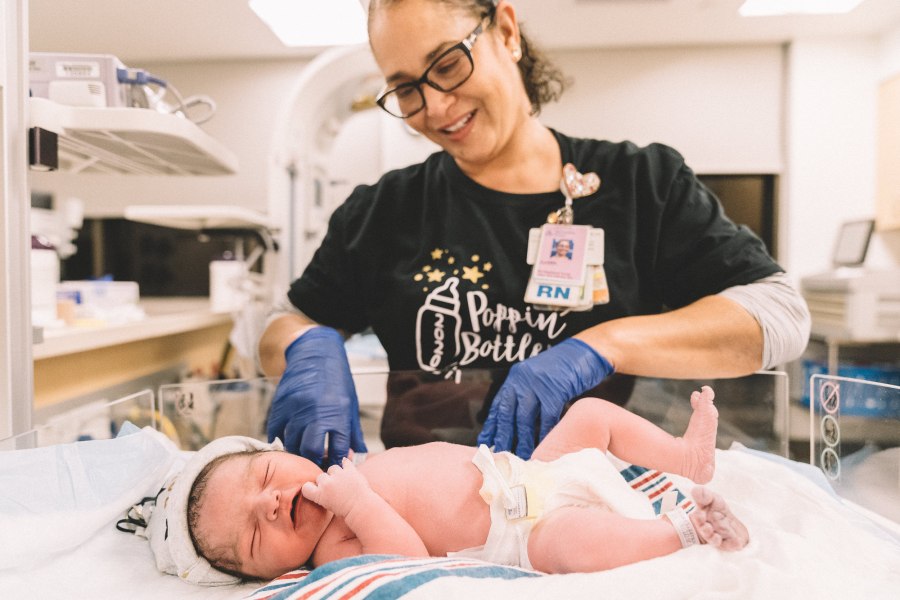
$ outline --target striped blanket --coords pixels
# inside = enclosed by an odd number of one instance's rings
[[[363,555],[331,562],[312,571],[298,570],[283,575],[250,595],[247,600],[308,600],[350,598],[366,598],[372,600],[397,598],[422,585],[442,577],[464,577],[478,579],[492,578],[510,579],[524,577],[541,577],[539,573],[525,569],[503,566],[472,559],[440,558],[415,558],[379,555]]]

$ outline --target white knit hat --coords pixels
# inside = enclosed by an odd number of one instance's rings
[[[210,586],[234,584],[240,582],[239,578],[216,569],[204,558],[197,554],[188,529],[187,506],[190,492],[196,478],[207,464],[220,456],[254,450],[284,450],[281,441],[276,439],[271,445],[249,437],[239,436],[227,436],[215,440],[198,451],[189,459],[181,470],[167,480],[156,500],[155,506],[144,508],[144,515],[147,521],[146,533],[159,570],[177,576],[190,583]]]

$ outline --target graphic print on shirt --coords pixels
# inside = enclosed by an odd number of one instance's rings
[[[417,313],[415,334],[416,344],[416,358],[420,369],[431,373],[452,372],[457,368],[471,364],[480,358],[489,359],[501,366],[523,360],[544,350],[549,344],[534,339],[533,332],[542,332],[550,342],[563,336],[566,324],[559,320],[569,312],[548,312],[538,311],[529,306],[523,310],[497,302],[491,307],[487,292],[493,265],[476,254],[465,265],[446,249],[435,248],[430,254],[431,263],[423,266],[412,278],[417,284],[421,283],[424,299]]]

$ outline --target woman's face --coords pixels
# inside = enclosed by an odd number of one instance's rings
[[[462,167],[484,165],[501,154],[524,119],[529,118],[530,106],[512,51],[519,46],[518,30],[513,11],[509,7],[497,11],[493,25],[486,19],[482,24],[484,29],[471,50],[474,66],[471,76],[459,87],[445,94],[427,85],[421,85],[426,107],[406,120],[410,126],[448,151]],[[418,79],[440,53],[458,43],[471,33],[480,22],[477,16],[448,4],[431,0],[399,0],[377,9],[370,23],[370,41],[375,58],[390,87]]]

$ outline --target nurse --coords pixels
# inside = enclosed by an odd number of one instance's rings
[[[375,185],[358,187],[330,219],[327,235],[310,263],[271,318],[259,344],[261,365],[268,375],[281,377],[268,423],[269,437],[282,437],[287,449],[318,462],[325,447],[332,463],[352,450],[365,452],[356,397],[343,344],[345,335],[371,327],[388,353],[390,368],[445,374],[468,368],[512,368],[492,403],[478,441],[525,458],[557,422],[566,404],[616,373],[667,378],[720,378],[740,376],[798,357],[809,335],[807,306],[756,235],[728,220],[716,198],[701,184],[676,150],[663,146],[573,138],[544,126],[537,117],[542,105],[557,98],[565,85],[561,74],[540,55],[521,30],[513,3],[503,0],[372,0],[368,11],[371,49],[386,82],[377,104],[443,148],[422,163],[385,174]],[[550,266],[553,242],[569,239],[573,258],[555,272]]]

